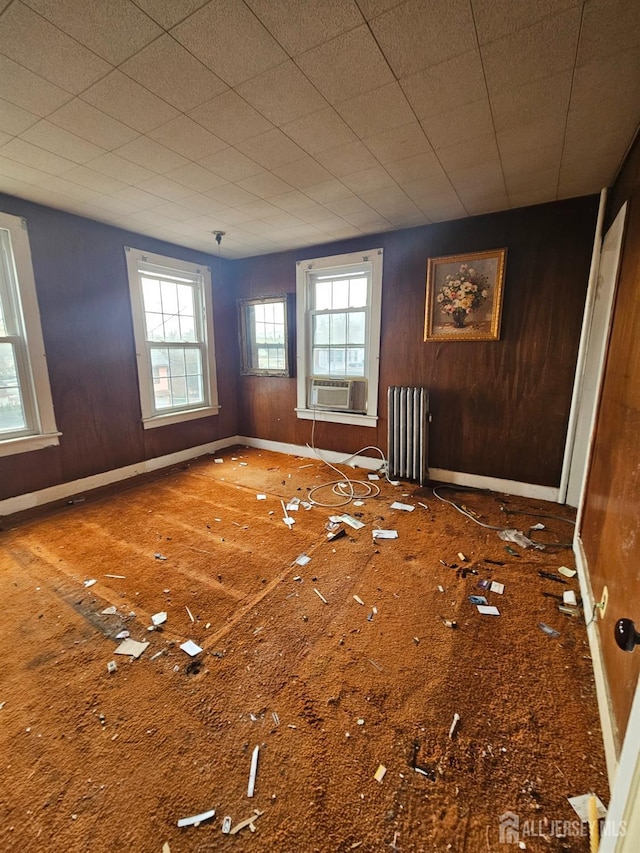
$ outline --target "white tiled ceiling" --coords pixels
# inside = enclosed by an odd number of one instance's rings
[[[633,0],[327,0],[0,0],[0,191],[204,251],[218,252],[211,232],[226,231],[220,254],[235,258],[597,192],[612,181],[640,122],[640,6]]]

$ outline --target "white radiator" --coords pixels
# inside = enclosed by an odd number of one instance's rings
[[[428,393],[426,388],[391,386],[388,389],[388,455],[389,477],[393,478],[398,477],[416,481],[422,486],[428,478],[428,430],[429,416]]]

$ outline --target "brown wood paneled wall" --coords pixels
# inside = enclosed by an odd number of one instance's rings
[[[0,458],[0,499],[100,473],[237,433],[237,351],[235,327],[235,303],[226,263],[210,256],[0,194],[0,210],[27,219],[40,313],[57,425],[62,434],[58,447]],[[124,251],[125,245],[212,266],[219,393],[222,408],[218,416],[150,430],[142,428],[128,282]]]
[[[609,600],[605,616],[597,623],[620,747],[623,739],[640,673],[640,648],[633,654],[622,652],[614,642],[614,625],[619,618],[632,618],[640,631],[640,139],[637,139],[611,192],[607,218],[608,224],[613,220],[624,202],[628,202],[627,217],[611,333],[581,525],[581,535],[595,599],[600,600],[604,585],[609,588]]]
[[[559,484],[571,395],[597,212],[597,198],[588,197],[385,234],[234,262],[232,268],[238,298],[295,291],[295,262],[299,259],[384,247],[379,423],[376,429],[317,423],[315,435],[317,447],[353,452],[370,443],[386,449],[386,388],[391,385],[422,385],[430,389],[432,417],[429,464],[433,467],[551,486]],[[501,338],[499,342],[423,342],[427,258],[503,247],[508,249]],[[242,376],[240,383],[239,433],[300,445],[310,440],[311,422],[295,418],[296,380]]]

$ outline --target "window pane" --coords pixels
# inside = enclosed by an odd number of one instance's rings
[[[338,314],[330,315],[330,343],[333,345],[342,345],[346,343],[346,323],[347,315],[342,313]]]
[[[185,371],[188,376],[202,375],[202,368],[201,353],[199,349],[193,349],[189,348],[184,350],[185,360]]]
[[[266,343],[266,327],[264,322],[256,322],[255,327],[255,340],[258,345]]]
[[[178,312],[177,285],[173,282],[162,281],[161,284],[162,310],[165,315],[176,315]]]
[[[349,307],[359,307],[366,306],[367,302],[367,278],[350,279],[349,298]]]
[[[273,342],[284,345],[284,324],[273,324]]]
[[[272,323],[273,321],[273,303],[265,303],[263,307],[264,307],[264,312],[265,322]]]
[[[145,312],[150,312],[161,313],[162,307],[160,292],[160,283],[155,279],[151,279],[142,277],[143,300]]]
[[[332,285],[331,281],[323,281],[315,283],[315,310],[326,310],[332,308]]]
[[[347,362],[346,373],[350,376],[365,376],[365,352],[364,348],[349,348],[347,352]]]
[[[164,340],[168,342],[176,342],[180,340],[180,322],[177,315],[167,316],[165,314],[164,331]]]
[[[269,369],[269,352],[268,348],[264,347],[258,347],[258,368],[263,369]]]
[[[315,315],[313,319],[314,330],[313,335],[313,345],[326,344],[330,343],[330,322],[329,315]]]
[[[181,316],[195,316],[194,303],[194,288],[187,285],[177,284],[178,309]]]
[[[188,397],[187,393],[186,380],[186,376],[175,376],[171,375],[170,382],[172,405],[174,407],[185,406],[188,402]]]
[[[171,347],[169,350],[169,372],[172,377],[183,376],[186,374],[185,361],[185,354],[184,349]]]
[[[180,340],[188,342],[196,342],[195,319],[193,316],[187,316],[181,315],[179,319],[180,333]]]
[[[349,284],[348,279],[334,281],[332,284],[332,309],[338,309],[347,308],[349,303]]]
[[[163,317],[161,314],[153,313],[147,313],[145,316],[147,331],[146,336],[148,341],[165,341]]]
[[[169,360],[167,348],[153,347],[150,352],[153,381],[155,408],[158,410],[171,407],[171,399],[169,381]]]
[[[3,341],[0,345],[0,433],[23,429],[27,427],[17,374],[17,370],[13,345]]]
[[[331,376],[345,376],[345,350],[341,348],[330,350],[330,365],[329,372]]]
[[[256,321],[260,322],[264,322],[265,316],[264,309],[264,305],[260,303],[250,307],[249,309],[250,315],[250,321],[251,319],[251,313],[253,313]]]
[[[203,388],[202,381],[202,376],[187,376],[187,384],[188,402],[192,404],[204,402]]]
[[[329,348],[313,348],[313,355],[314,375],[327,375],[329,372]]]
[[[365,340],[365,320],[366,316],[364,312],[351,312],[348,316],[348,343],[353,344],[364,344]]]
[[[277,302],[273,304],[274,322],[284,325],[284,302]]]
[[[7,336],[8,333],[3,311],[1,299],[0,300],[0,336]]]

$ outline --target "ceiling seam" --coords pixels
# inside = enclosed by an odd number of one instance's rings
[[[565,159],[565,148],[568,124],[569,113],[570,113],[579,51],[583,25],[586,0],[583,0],[580,12],[580,19],[576,41],[576,45],[573,65],[566,113],[563,130],[560,164],[556,186],[555,198],[558,199],[560,188],[560,182],[562,170]]]

